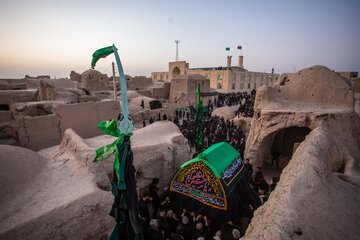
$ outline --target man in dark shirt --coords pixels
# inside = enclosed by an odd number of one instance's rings
[[[189,220],[188,216],[184,215],[184,217],[183,215],[181,220],[182,230],[183,228],[182,233],[184,234],[182,234],[184,238],[184,240],[192,240],[192,236],[194,227],[189,221]]]
[[[144,108],[144,100],[142,98],[140,106],[141,106],[143,110]]]
[[[157,186],[159,182],[159,179],[157,178],[153,178],[152,182],[149,187],[149,189],[150,195],[152,200],[151,201],[154,207],[154,212],[152,218],[156,218],[160,203],[160,201],[158,193],[159,187]]]
[[[150,202],[151,196],[150,198],[150,194],[147,190],[145,193],[144,191],[143,197],[140,199],[139,204],[139,212],[142,222],[143,233],[144,231],[145,233],[147,229],[150,221],[150,215],[148,207],[148,203]]]
[[[145,238],[147,240],[162,240],[163,238],[161,232],[159,230],[159,224],[157,220],[156,219],[152,219],[150,222],[150,226],[148,230],[146,231]]]

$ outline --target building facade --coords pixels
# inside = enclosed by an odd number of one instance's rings
[[[174,76],[171,81],[170,95],[169,99],[174,102],[182,103],[188,106],[197,104],[197,99],[196,92],[199,83],[200,85],[201,93],[207,94],[202,97],[203,104],[207,104],[210,99],[212,102],[215,95],[211,94],[210,83],[209,79],[199,74],[184,74],[182,75]]]
[[[238,66],[231,66],[231,56],[228,56],[227,61],[227,67],[190,68],[189,69],[189,64],[185,61],[169,62],[169,71],[165,72],[152,72],[151,76],[154,81],[159,81],[170,82],[174,78],[180,75],[189,74],[199,74],[210,80],[210,87],[218,92],[224,93],[235,92],[248,92],[260,86],[265,85],[272,85],[278,78],[280,74],[270,73],[266,73],[249,71],[243,68],[243,56],[239,56]]]

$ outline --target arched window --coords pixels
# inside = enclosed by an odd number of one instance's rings
[[[172,73],[172,77],[176,77],[176,76],[180,75],[180,70],[177,66],[173,69]]]
[[[223,83],[219,82],[217,84],[217,89],[222,89],[222,84]]]

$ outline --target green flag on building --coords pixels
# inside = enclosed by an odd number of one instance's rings
[[[97,61],[101,58],[105,58],[106,57],[114,52],[113,47],[114,46],[109,46],[97,50],[93,53],[92,58],[93,56],[91,63],[91,67],[93,70],[95,66]]]

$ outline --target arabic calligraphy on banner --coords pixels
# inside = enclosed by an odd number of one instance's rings
[[[205,163],[199,161],[188,165],[178,171],[174,177],[171,184],[170,189],[172,191],[184,194],[212,207],[221,209],[226,210],[227,208],[226,195],[220,180],[210,169]]]
[[[221,177],[228,187],[237,175],[240,171],[243,164],[240,154],[239,154],[237,158],[222,172]]]

